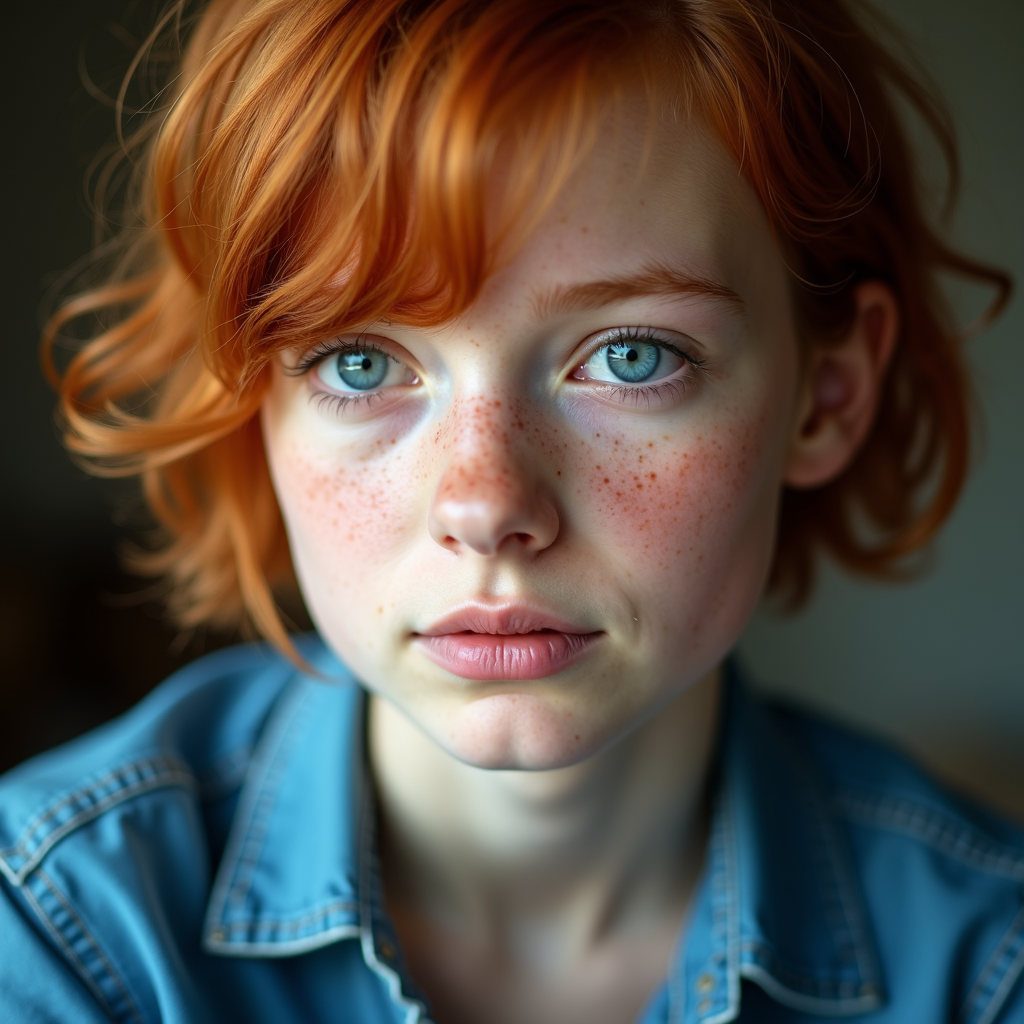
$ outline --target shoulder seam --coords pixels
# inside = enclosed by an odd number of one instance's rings
[[[176,759],[164,757],[134,759],[49,804],[31,819],[14,845],[0,851],[0,869],[13,885],[19,886],[53,846],[70,833],[119,804],[157,788],[176,786],[192,790],[198,789],[197,781],[188,766]],[[66,811],[68,817],[59,820]]]
[[[20,891],[40,922],[53,939],[59,951],[65,958],[109,1017],[113,1020],[143,1024],[143,1019],[122,980],[116,973],[94,938],[63,895],[48,876],[41,869],[36,872],[40,882],[53,899],[57,900],[69,918],[81,932],[82,937],[94,954],[101,962],[123,1005],[123,1012],[119,1012],[111,1003],[98,980],[76,951],[70,937],[65,935],[57,924],[42,906],[30,886],[22,886]]]
[[[1006,932],[975,981],[957,1018],[958,1024],[992,1024],[1001,1012],[1024,968],[1024,909],[1020,909]]]
[[[934,809],[907,799],[842,789],[834,795],[834,801],[842,813],[858,823],[900,833],[920,841],[954,860],[981,871],[1019,883],[1024,882],[1024,851],[989,839],[970,827]]]

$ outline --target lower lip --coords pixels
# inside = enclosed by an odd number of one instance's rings
[[[499,635],[468,632],[416,637],[416,643],[434,663],[460,677],[473,680],[522,680],[546,678],[566,669],[582,657],[601,634],[597,633],[580,634],[551,631],[540,631],[526,634]]]

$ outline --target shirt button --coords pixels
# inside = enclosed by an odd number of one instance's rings
[[[210,936],[211,940],[217,942],[224,942],[227,936],[226,930],[222,928],[216,928],[211,931]]]
[[[698,1016],[705,1016],[712,1010],[712,1002],[708,999],[702,999],[697,1005],[696,1009]]]
[[[390,961],[395,959],[397,952],[396,948],[392,943],[387,940],[382,940],[379,945],[379,950],[382,957],[386,960]]]
[[[697,978],[695,986],[698,994],[706,995],[714,989],[715,985],[715,977],[709,973],[705,972]]]

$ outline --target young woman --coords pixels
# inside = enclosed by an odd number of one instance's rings
[[[881,575],[929,540],[953,505],[966,471],[967,427],[964,369],[934,278],[951,270],[1008,289],[1003,276],[952,251],[926,225],[893,95],[900,92],[948,144],[940,108],[842,4],[795,0],[433,0],[212,0],[193,23],[173,96],[142,143],[142,221],[110,286],[71,302],[49,328],[96,313],[97,335],[56,375],[70,447],[106,472],[138,472],[167,542],[142,567],[171,579],[171,609],[182,623],[251,621],[271,642],[215,654],[170,681],[123,719],[14,771],[0,785],[0,1018],[13,1021],[259,1022],[799,1022],[846,1016],[873,1022],[1014,1021],[1024,1015],[1024,836],[948,795],[893,752],[748,693],[727,656],[767,585],[801,598],[821,548],[852,568]],[[289,638],[271,593],[296,577],[318,635]]]

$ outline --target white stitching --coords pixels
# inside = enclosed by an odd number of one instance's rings
[[[295,932],[336,912],[343,911],[359,912],[359,904],[349,901],[338,901],[315,911],[305,914],[299,918],[289,920],[260,918],[256,921],[248,919],[243,921],[223,922],[216,927],[222,931],[235,932],[265,929]]]
[[[135,1020],[143,1024],[141,1015],[125,985],[79,915],[75,911],[68,900],[44,870],[40,867],[36,874],[72,920],[104,966],[110,978],[119,989],[126,1004]]]
[[[1015,957],[1004,967],[1000,980],[975,1024],[988,1024],[999,1010],[1016,977],[1024,966],[1024,942],[1021,937],[1024,930],[1024,908],[1015,915],[1009,927],[972,986],[957,1017],[958,1021],[968,1022],[991,982],[1014,942],[1018,947]]]
[[[0,853],[0,868],[13,885],[20,886],[55,844],[71,833],[117,805],[154,789],[177,785],[187,789],[193,789],[197,783],[192,775],[183,771],[175,770],[160,774],[150,775],[138,782],[127,785],[88,807],[48,834],[29,856],[16,846]],[[13,869],[7,861],[8,854],[19,853],[26,858],[25,863],[17,870]]]
[[[432,1024],[426,1005],[404,993],[400,973],[377,958],[373,928],[372,884],[376,835],[376,815],[372,792],[372,783],[367,775],[362,788],[361,812],[359,816],[361,833],[359,872],[360,908],[360,941],[364,962],[384,983],[393,1002],[405,1011],[404,1024]]]
[[[308,692],[309,681],[300,676],[286,686],[275,704],[268,729],[258,744],[248,771],[240,805],[235,812],[228,840],[213,887],[203,929],[204,939],[209,941],[213,932],[221,925],[230,894],[233,902],[237,899],[236,880],[242,866],[250,863],[251,854],[247,855],[247,848],[252,842],[251,830],[255,824],[258,810],[263,799],[272,799],[264,793],[267,777],[276,764],[281,746],[291,731],[292,725]],[[246,888],[252,879],[244,879]]]
[[[861,823],[884,827],[916,838],[968,866],[1016,881],[1024,881],[1024,855],[1019,851],[985,839],[969,828],[934,810],[908,800],[848,791],[836,794],[835,802],[848,816]]]
[[[284,959],[320,949],[344,939],[360,938],[360,926],[353,924],[343,924],[296,939],[249,942],[220,942],[213,938],[208,937],[203,940],[203,947],[206,952],[215,955],[236,958]]]
[[[166,757],[151,757],[143,759],[130,761],[113,769],[86,785],[58,799],[56,803],[49,804],[30,819],[16,844],[3,852],[27,851],[27,846],[34,833],[66,806],[94,794],[108,784],[129,773],[140,774],[146,767],[152,767],[159,774],[167,765],[173,770],[187,770],[187,766],[177,760]]]
[[[863,902],[862,888],[856,883],[857,874],[848,857],[848,848],[838,831],[840,824],[831,813],[826,795],[822,790],[819,775],[809,763],[803,742],[789,729],[791,762],[802,785],[805,811],[809,819],[814,822],[820,843],[826,856],[819,861],[820,849],[812,850],[819,872],[827,871],[829,876],[821,881],[833,883],[842,921],[842,929],[852,949],[858,972],[861,991],[867,986],[877,994],[870,997],[877,1005],[882,988],[882,975],[869,925],[870,915]],[[834,940],[840,945],[834,922],[830,921]]]
[[[740,974],[741,968],[739,866],[735,820],[735,796],[732,789],[732,772],[723,777],[713,829],[713,841],[716,847],[717,862],[714,874],[708,879],[714,887],[719,871],[724,882],[724,910],[726,918],[726,1003],[722,1010],[714,1015],[703,1018],[703,1024],[727,1024],[737,1018],[740,1010]],[[714,916],[716,898],[712,891],[712,912]]]
[[[63,936],[43,910],[41,906],[28,888],[24,888],[20,891],[58,947],[75,968],[83,981],[105,1011],[108,1016],[113,1016],[113,1012],[104,994]]]
[[[1000,984],[982,1015],[978,1020],[976,1024],[992,1024],[1002,1009],[1005,1002],[1024,969],[1024,946],[1022,946],[1017,955],[1006,971]]]

